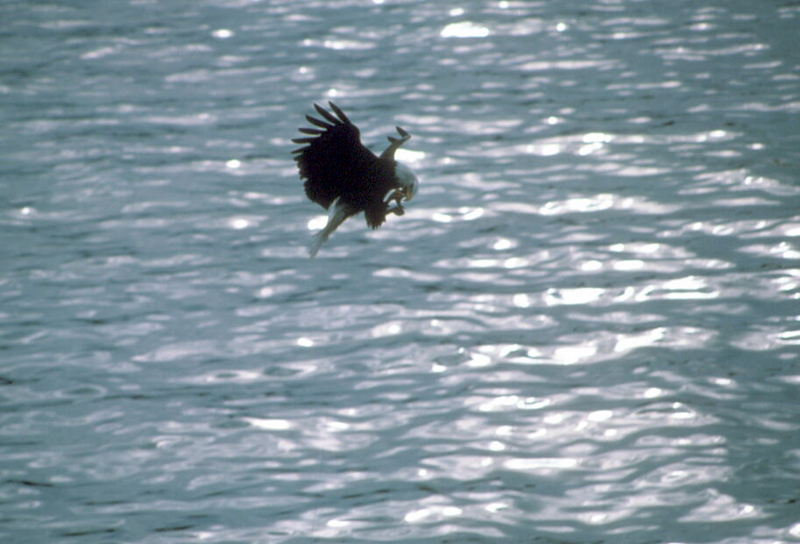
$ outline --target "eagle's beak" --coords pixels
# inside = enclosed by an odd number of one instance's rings
[[[392,188],[384,196],[383,200],[385,204],[389,204],[393,200],[399,202],[401,199],[402,189]]]

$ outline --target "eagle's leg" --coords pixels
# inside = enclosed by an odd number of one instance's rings
[[[384,202],[388,205],[387,214],[403,215],[405,212],[404,208],[401,203],[405,196],[402,190],[398,188],[394,188],[388,192],[384,198]],[[395,204],[392,208],[391,204]]]
[[[392,213],[397,215],[400,216],[404,215],[405,211],[404,208],[400,202],[398,201],[395,205],[394,207],[391,207],[387,209],[387,214],[392,214]]]

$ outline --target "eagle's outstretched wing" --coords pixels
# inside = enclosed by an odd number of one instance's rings
[[[361,143],[359,130],[337,105],[328,102],[333,114],[316,104],[314,106],[321,119],[306,114],[306,118],[315,128],[300,128],[299,131],[309,136],[291,140],[296,143],[305,145],[293,151],[299,168],[300,175],[305,181],[304,186],[307,197],[327,209],[336,198],[340,197],[361,211],[366,205],[365,198],[373,192],[369,186],[381,166],[379,159]]]

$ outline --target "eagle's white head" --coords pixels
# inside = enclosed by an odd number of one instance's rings
[[[406,201],[412,200],[417,191],[419,182],[417,177],[411,169],[398,162],[396,165],[395,174],[399,184],[399,189]]]

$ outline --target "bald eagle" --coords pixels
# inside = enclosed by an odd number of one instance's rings
[[[324,228],[314,236],[308,250],[310,256],[314,257],[322,245],[344,220],[363,211],[368,225],[374,229],[379,227],[389,214],[404,215],[403,201],[410,201],[417,192],[418,180],[411,170],[394,160],[395,151],[411,137],[401,127],[396,127],[399,137],[388,136],[389,146],[378,157],[361,143],[359,130],[338,106],[329,101],[330,112],[315,103],[314,107],[321,119],[306,114],[306,118],[315,128],[300,128],[299,131],[307,136],[291,140],[304,146],[293,151],[307,197],[329,211],[327,222]]]

